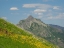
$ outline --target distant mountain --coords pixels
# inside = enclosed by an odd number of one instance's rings
[[[44,39],[41,39],[44,41],[42,41],[38,38],[36,37],[32,34],[31,34],[26,31],[22,29],[21,29],[15,25],[4,20],[0,18],[0,48],[43,48],[41,47],[46,48],[59,48],[57,46],[52,44]]]
[[[56,28],[64,30],[64,27],[58,26],[59,25],[48,24],[51,26],[55,28]]]
[[[61,48],[64,48],[64,31],[62,27],[57,28],[59,27],[57,25],[57,27],[52,25],[46,24],[39,19],[34,18],[30,15],[27,19],[23,20],[20,20],[18,24],[16,25],[18,26],[28,31],[29,31],[35,35],[39,37],[44,38],[50,42],[52,42],[52,43],[57,45]]]

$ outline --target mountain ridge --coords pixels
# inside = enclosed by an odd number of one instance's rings
[[[48,24],[51,26],[55,28],[58,28],[64,30],[64,27],[58,25]]]
[[[51,42],[59,46],[61,47],[59,48],[63,48],[64,47],[64,43],[63,39],[64,41],[63,35],[64,37],[64,30],[58,28],[54,28],[54,27],[48,24],[43,23],[40,19],[38,19],[31,17],[34,19],[29,20],[30,17],[27,18],[27,19],[19,21],[19,22],[21,22],[16,25],[18,26],[28,31],[29,31],[35,35],[39,37],[44,38],[50,42]],[[27,20],[28,20],[28,21],[27,22]]]

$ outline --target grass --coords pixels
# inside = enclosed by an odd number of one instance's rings
[[[58,48],[58,47],[48,42],[44,39],[42,41],[37,38],[31,34],[30,34],[26,31],[19,28],[13,24],[4,20],[0,18],[0,48],[43,48],[41,47],[46,48]],[[43,43],[43,41],[44,41],[44,42]]]

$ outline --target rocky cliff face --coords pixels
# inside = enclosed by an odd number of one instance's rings
[[[24,29],[29,31],[35,35],[39,37],[44,38],[53,43],[59,46],[61,47],[59,48],[63,48],[64,46],[64,36],[63,38],[64,34],[64,30],[60,28],[56,28],[50,25],[44,23],[39,19],[34,18],[31,16],[28,17],[28,18],[24,20],[20,20],[18,24],[16,25]]]

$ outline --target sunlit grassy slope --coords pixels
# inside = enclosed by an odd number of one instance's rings
[[[42,41],[35,37],[31,34],[30,34],[26,31],[19,28],[13,24],[10,23],[0,18],[0,48],[58,48],[58,47],[48,42],[44,39],[42,39]]]

